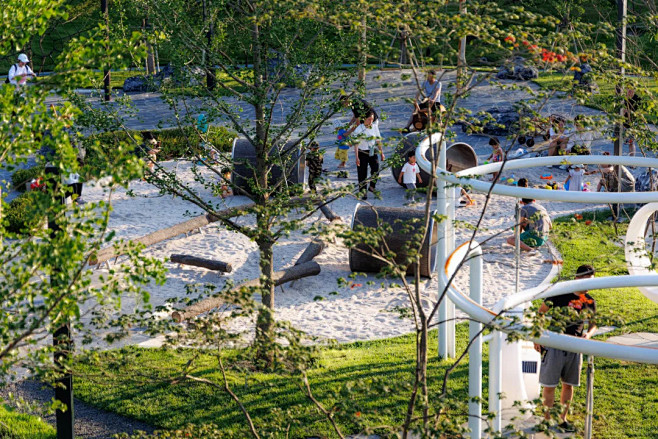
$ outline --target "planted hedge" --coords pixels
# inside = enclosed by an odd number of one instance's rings
[[[3,219],[5,222],[6,230],[13,233],[21,233],[25,230],[30,230],[39,224],[43,219],[43,215],[39,214],[37,198],[41,193],[37,191],[32,191],[21,194],[11,201],[3,212]]]
[[[202,140],[197,131],[191,127],[149,131],[161,143],[160,151],[157,155],[157,160],[167,160],[193,157],[193,148],[198,147]],[[117,131],[93,135],[81,140],[87,148],[87,156],[85,160],[85,165],[94,166],[100,160],[105,161],[112,156],[112,151],[122,143],[135,144],[132,139],[141,138],[146,131]],[[207,135],[207,140],[220,151],[230,152],[233,140],[237,134],[223,127],[210,126]],[[100,145],[100,151],[92,145],[97,141]],[[133,146],[137,154],[141,153],[137,146]]]
[[[42,165],[37,165],[29,168],[19,169],[14,172],[11,177],[12,183],[12,187],[16,190],[23,193],[26,189],[26,184],[32,180],[43,174],[44,166]]]
[[[141,151],[134,144],[134,139],[142,138],[144,131],[117,131],[97,134],[84,138],[79,139],[87,151],[81,175],[89,177],[89,168],[101,169],[109,165],[118,165],[115,152],[121,144],[133,145],[132,150],[141,155]],[[167,160],[192,157],[194,148],[201,144],[201,138],[196,130],[190,127],[149,131],[161,144],[160,151],[157,156],[157,160]],[[237,135],[224,127],[209,126],[207,140],[219,150],[225,152],[230,152],[233,140]],[[26,183],[42,174],[45,164],[39,164],[33,167],[15,171],[12,175],[12,187],[19,192],[24,192]]]

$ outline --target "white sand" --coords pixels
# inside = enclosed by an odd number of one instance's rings
[[[337,278],[349,276],[348,249],[338,243],[330,245],[316,260],[323,268],[320,275],[303,279],[276,289],[276,316],[313,336],[341,341],[368,340],[404,334],[414,330],[412,322],[398,318],[395,308],[408,306],[408,298],[402,289],[382,287],[381,280],[372,275],[354,281],[362,286],[338,287]],[[230,262],[234,271],[227,276],[208,271],[166,262],[169,271],[165,286],[150,286],[153,304],[159,305],[169,298],[184,297],[186,283],[210,283],[220,287],[229,279],[237,282],[258,277],[258,254],[256,245],[244,236],[227,230],[217,223],[202,229],[201,233],[177,237],[146,249],[144,254],[166,260],[173,253],[183,253]],[[114,211],[111,215],[110,227],[123,239],[134,238],[176,224],[202,212],[191,204],[170,196],[159,196],[157,189],[141,181],[132,184],[131,189],[137,197],[129,197],[123,189],[113,195]],[[513,225],[514,199],[492,196],[476,240],[503,233],[485,244],[485,271],[483,297],[485,305],[491,305],[501,298],[515,292],[515,274],[513,248],[501,245],[511,232],[504,231]],[[520,289],[536,286],[547,278],[553,265],[541,262],[550,258],[545,246],[538,255],[523,258],[521,262]],[[305,248],[311,238],[298,232],[277,242],[274,257],[276,270],[289,267]],[[384,136],[392,136],[390,129],[402,126],[408,116],[405,106],[387,104],[385,100],[388,90],[381,88],[372,91],[377,104],[384,108],[390,118],[382,122]],[[404,191],[393,179],[389,171],[385,171],[377,188],[383,193],[383,200],[368,199],[373,205],[402,207]],[[473,226],[480,216],[485,199],[483,194],[475,194],[477,206],[457,209],[457,219]],[[554,202],[543,204],[554,217],[601,206]],[[330,124],[318,139],[326,149],[324,168],[335,170],[333,135]],[[349,225],[358,199],[344,198],[333,203],[330,207]],[[458,140],[472,144],[482,161],[488,154],[487,138],[458,134]],[[435,279],[423,281],[425,306],[430,307],[437,299],[438,287]],[[189,162],[162,163],[170,169],[176,169],[180,178],[194,184]],[[329,178],[328,184],[334,187],[356,182],[356,168],[350,151],[349,179]],[[91,202],[105,197],[102,188],[86,187],[84,197]],[[514,176],[529,176],[532,184],[540,183],[539,176],[547,169],[532,169]],[[473,231],[458,229],[457,245],[470,237]],[[242,197],[232,197],[225,201],[227,206],[239,205],[247,200]],[[566,176],[565,171],[551,170],[561,183]],[[463,273],[456,282],[461,287],[467,286],[467,278]],[[326,220],[319,213],[305,223]],[[396,94],[414,94],[410,90],[394,89]],[[251,218],[239,218],[240,223],[254,222]],[[559,99],[555,105],[574,105]],[[347,121],[348,115],[343,114],[335,120]],[[596,186],[596,176],[586,178]],[[473,100],[485,99],[474,92]],[[367,280],[374,280],[376,285],[368,286]],[[204,197],[212,196],[200,190]],[[145,339],[135,338],[134,343]]]

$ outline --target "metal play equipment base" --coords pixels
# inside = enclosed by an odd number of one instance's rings
[[[454,305],[470,316],[469,333],[472,343],[469,350],[469,424],[472,439],[483,437],[481,420],[482,370],[482,343],[490,340],[489,395],[489,411],[496,414],[492,427],[496,432],[501,432],[503,411],[516,400],[527,402],[538,395],[539,360],[527,350],[527,342],[536,342],[544,346],[608,358],[652,364],[658,364],[658,349],[635,346],[624,346],[544,331],[539,338],[515,343],[505,343],[504,332],[518,331],[523,328],[523,319],[512,319],[512,315],[522,313],[525,305],[531,301],[579,291],[607,288],[637,287],[652,300],[658,301],[658,275],[651,271],[646,251],[644,234],[649,217],[658,209],[658,192],[628,193],[607,192],[603,193],[556,191],[501,185],[480,181],[474,177],[500,171],[503,166],[507,170],[562,164],[608,164],[612,158],[608,156],[568,156],[521,159],[484,165],[452,173],[447,168],[446,145],[439,134],[434,134],[431,139],[427,138],[420,141],[416,151],[417,163],[427,173],[433,168],[425,156],[430,145],[440,142],[439,159],[436,176],[439,180],[437,194],[439,215],[443,215],[449,220],[439,224],[438,242],[439,292],[446,291],[448,301],[443,299],[438,313],[439,325],[439,353],[441,357],[454,356]],[[638,211],[629,225],[626,241],[626,253],[631,275],[583,279],[556,283],[547,288],[543,285],[504,297],[491,309],[482,306],[482,250],[477,242],[469,241],[455,248],[449,219],[454,217],[454,193],[446,185],[468,185],[476,191],[514,197],[556,201],[602,203],[652,203]],[[464,264],[470,265],[470,292],[468,296],[450,283],[451,275]],[[658,168],[658,160],[639,157],[614,157],[615,164]],[[496,329],[485,338],[480,334],[483,323]],[[508,402],[502,403],[498,396],[505,393]]]

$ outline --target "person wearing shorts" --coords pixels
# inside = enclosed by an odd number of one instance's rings
[[[348,162],[348,154],[350,146],[346,144],[339,144],[336,150],[334,155],[335,159],[339,161],[341,163],[337,166],[340,168],[344,168],[346,165],[347,160]]]
[[[537,203],[532,199],[521,199],[520,225],[522,230],[520,237],[520,246],[521,250],[528,252],[532,251],[546,242],[549,232],[552,227],[552,223],[549,215],[545,208]],[[509,237],[506,242],[511,245],[515,245],[515,237]]]
[[[560,415],[561,422],[559,426],[564,432],[571,432],[575,431],[572,424],[567,421],[567,415],[573,395],[573,388],[580,386],[580,379],[582,363],[582,354],[541,346],[535,343],[535,349],[542,354],[539,382],[543,387],[543,396],[545,409],[545,418],[550,420],[550,409],[554,406],[555,390],[561,380],[562,386],[560,400],[565,409]],[[596,301],[584,290],[552,297],[542,304],[538,311],[542,315],[552,308],[572,308],[579,316],[585,312],[593,315],[596,311]],[[566,326],[564,333],[571,336],[589,339],[597,329],[592,320],[588,320],[588,330],[584,333],[585,315],[582,320],[571,320],[564,322]],[[590,264],[585,264],[578,267],[575,279],[585,279],[593,277],[596,271]]]

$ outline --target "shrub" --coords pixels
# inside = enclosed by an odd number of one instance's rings
[[[142,135],[140,131],[117,131],[96,134],[83,139],[83,143],[87,149],[87,154],[84,165],[97,168],[115,162],[113,153],[123,141],[131,146],[137,155],[144,155],[134,144],[131,138],[138,138]],[[160,151],[157,156],[158,160],[167,160],[190,157],[193,153],[191,148],[200,145],[201,139],[196,130],[191,127],[185,127],[150,131],[161,144]],[[209,126],[208,139],[219,151],[230,152],[236,134],[224,127]],[[93,146],[97,140],[100,144],[100,150]]]
[[[35,191],[31,191],[20,195],[11,201],[3,213],[3,218],[5,222],[6,230],[13,233],[23,233],[23,231],[31,229],[38,225],[42,218],[38,211],[38,205],[37,198],[42,193]]]
[[[26,189],[26,183],[36,178],[42,174],[45,166],[39,165],[33,167],[29,168],[19,169],[14,172],[11,177],[12,183],[12,187],[16,190],[23,193]]]

